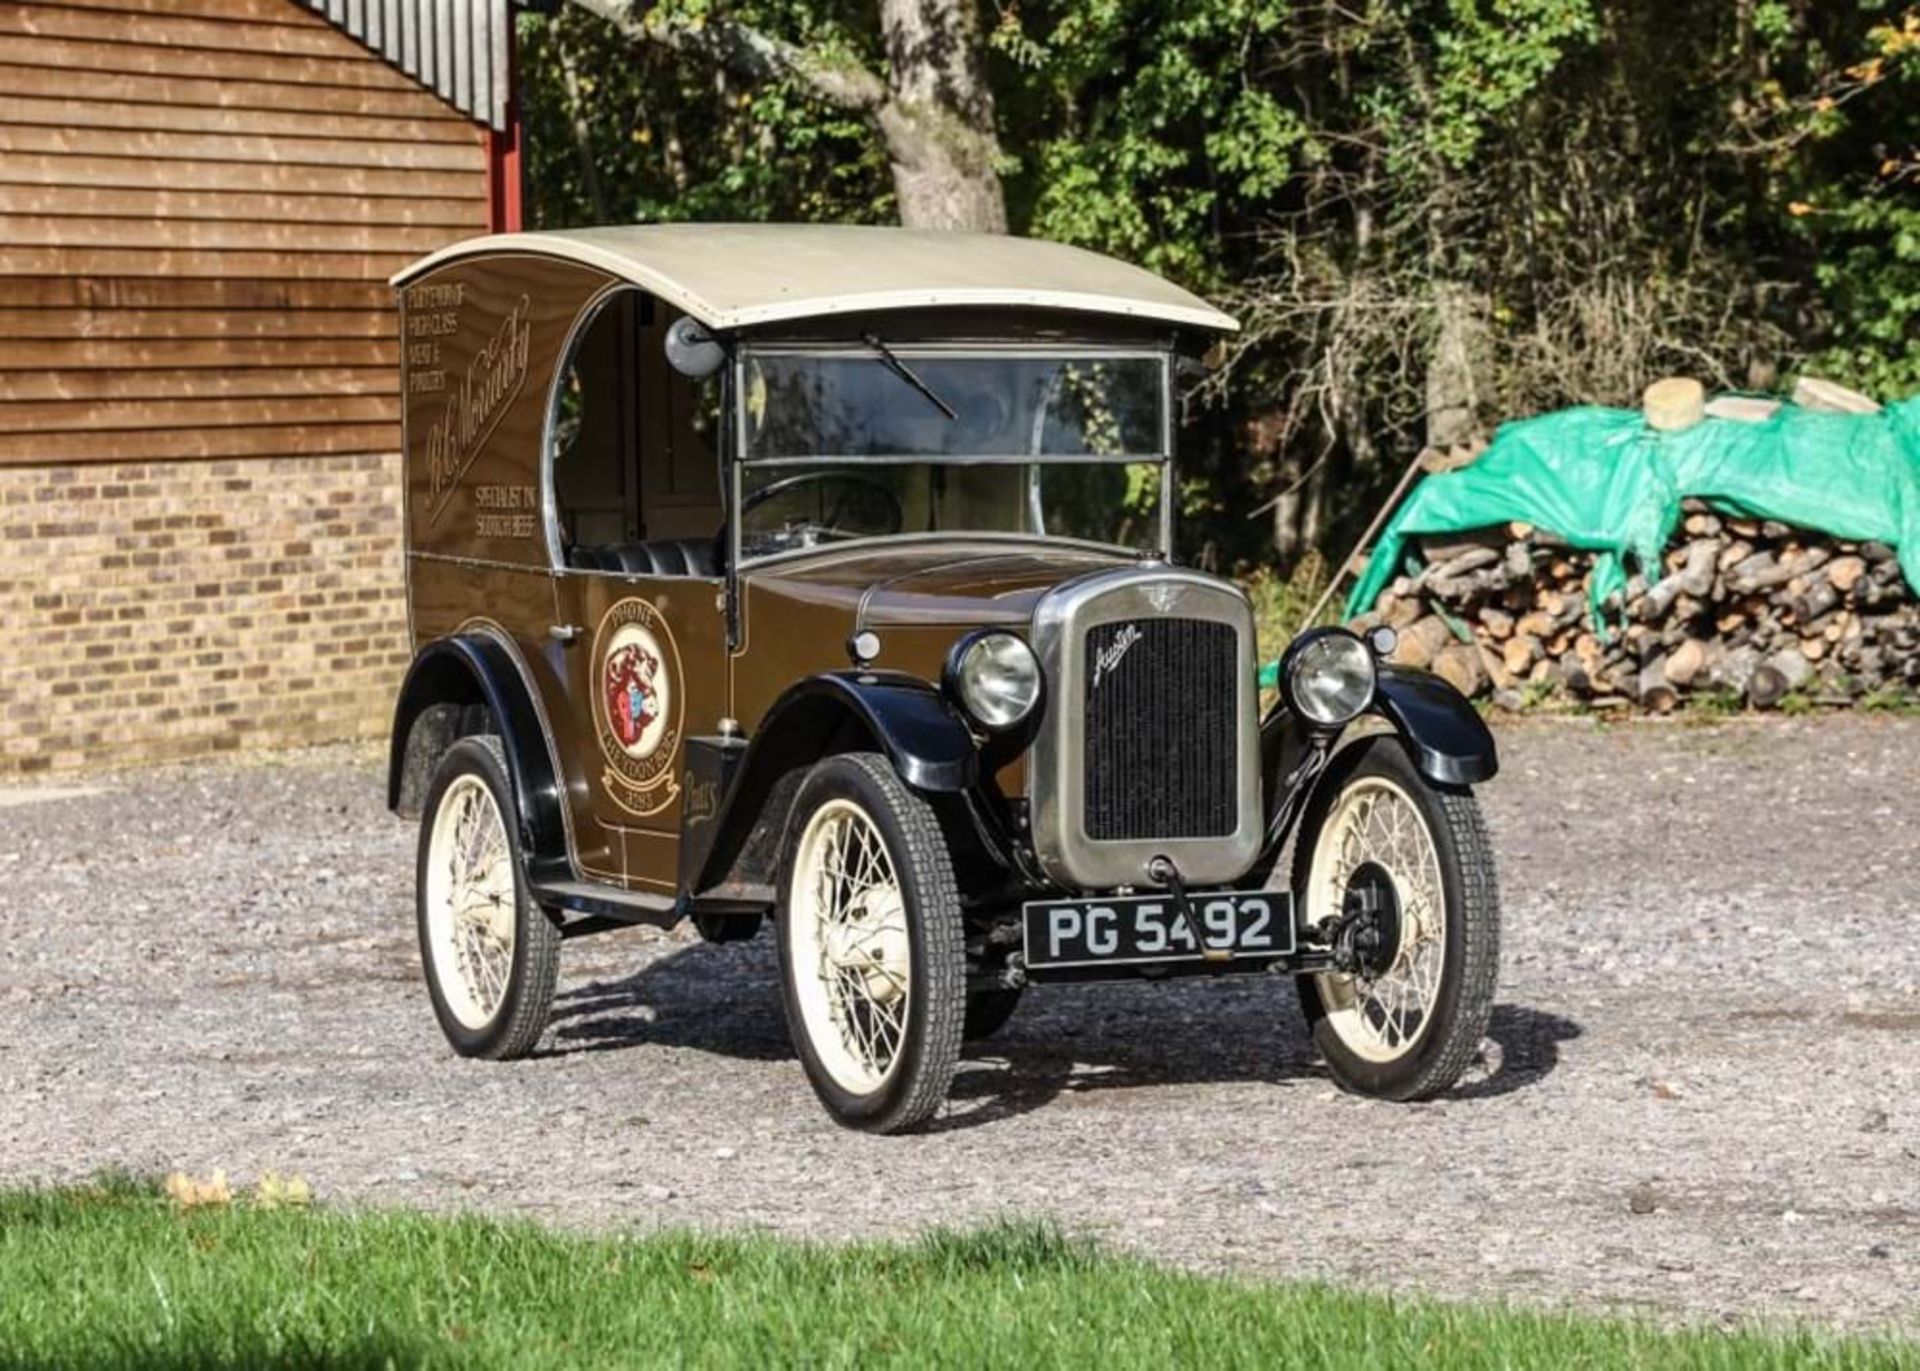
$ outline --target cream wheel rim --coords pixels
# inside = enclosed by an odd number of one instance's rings
[[[1390,884],[1395,909],[1393,946],[1384,950],[1380,970],[1353,974],[1324,974],[1315,979],[1326,1022],[1345,1046],[1367,1062],[1390,1063],[1410,1054],[1424,1038],[1438,1004],[1446,953],[1446,903],[1437,849],[1425,814],[1403,787],[1383,777],[1364,777],[1342,790],[1321,831],[1313,856],[1305,894],[1307,926],[1342,916],[1357,876]]]
[[[869,1094],[888,1082],[901,1061],[912,991],[911,940],[901,883],[884,838],[871,816],[853,800],[835,799],[822,804],[812,815],[797,845],[789,899],[790,961],[803,1028],[820,1064],[836,1084],[853,1094]]]
[[[507,834],[494,793],[477,775],[459,775],[446,789],[434,816],[427,864],[425,897],[428,950],[442,998],[455,1019],[468,1030],[481,1030],[495,1018],[505,998],[513,967],[517,895]]]

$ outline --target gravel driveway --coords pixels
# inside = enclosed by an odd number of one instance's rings
[[[1635,1306],[1692,1317],[1777,1316],[1920,1326],[1920,721],[1864,717],[1681,726],[1525,725],[1503,736],[1505,773],[1486,790],[1508,913],[1505,967],[1486,1068],[1441,1103],[1392,1107],[1337,1095],[1311,1057],[1290,986],[1263,979],[1035,991],[1003,1035],[962,1066],[951,1108],[931,1134],[892,1140],[846,1134],[825,1120],[789,1051],[767,938],[726,948],[640,929],[569,944],[549,1055],[513,1066],[462,1062],[444,1048],[419,980],[412,922],[413,832],[382,810],[379,759],[342,749],[99,780],[94,794],[0,793],[0,1182],[78,1177],[100,1167],[301,1172],[331,1199],[506,1211],[593,1225],[751,1225],[818,1235],[873,1234],[1009,1214],[1043,1214],[1161,1258],[1208,1267],[1468,1295]]]

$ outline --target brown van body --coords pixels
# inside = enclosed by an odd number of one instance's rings
[[[730,574],[726,533],[729,411],[721,417],[721,456],[682,454],[638,470],[641,537],[666,538],[688,553],[687,573],[673,575],[569,566],[559,537],[550,454],[558,383],[585,324],[611,299],[647,300],[641,347],[655,347],[679,309],[671,282],[654,294],[588,252],[542,252],[538,234],[427,260],[401,279],[408,607],[417,663],[397,714],[390,800],[402,812],[417,808],[438,754],[467,728],[462,711],[483,709],[510,739],[528,843],[546,897],[588,922],[712,915],[701,927],[723,931],[725,916],[758,914],[771,903],[779,836],[780,775],[734,783],[737,769],[774,711],[818,682],[852,713],[813,720],[772,772],[791,771],[865,727],[887,731],[857,696],[870,686],[960,737],[920,773],[927,787],[967,792],[982,861],[1010,891],[1045,889],[1049,879],[1026,851],[1032,737],[986,739],[948,701],[912,699],[906,681],[937,697],[954,643],[983,627],[1030,633],[1041,602],[1056,591],[1120,569],[1163,566],[1120,549],[1036,537],[904,535],[781,555]],[[997,306],[962,283],[948,303],[918,305],[914,293],[894,291],[879,313],[856,300],[737,329],[754,341],[859,337],[876,322],[892,340],[1107,344],[1166,352],[1206,341],[1186,317],[1228,327],[1181,292],[1135,304],[1030,289]],[[1254,743],[1252,625],[1238,590],[1213,582],[1227,618],[1241,622],[1236,709],[1246,718],[1244,764],[1268,775],[1266,801],[1256,774],[1239,828],[1243,853],[1250,824],[1276,834],[1274,770],[1300,750],[1283,742],[1282,709]],[[666,704],[647,755],[637,760],[612,736],[608,657],[637,641],[658,664]],[[643,415],[672,409],[660,366],[639,369],[631,400]],[[870,630],[879,650],[857,659],[851,643]],[[1164,568],[1191,592],[1205,579]]]

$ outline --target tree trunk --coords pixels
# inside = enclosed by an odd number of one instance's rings
[[[983,47],[974,0],[879,0],[879,25],[889,68],[885,79],[840,55],[805,48],[716,12],[694,22],[656,8],[640,8],[641,0],[572,0],[637,42],[661,45],[684,55],[701,57],[750,81],[789,75],[829,105],[870,118],[883,140],[890,160],[901,223],[912,228],[1005,232],[1007,224],[992,96],[984,74]]]
[[[1426,377],[1427,419],[1427,447],[1442,452],[1470,442],[1478,431],[1478,402],[1477,367],[1484,350],[1484,320],[1473,292],[1461,283],[1442,280],[1435,286],[1436,335]]]
[[[1272,542],[1281,566],[1291,566],[1303,549],[1300,533],[1301,506],[1299,462],[1290,458],[1279,466],[1279,480],[1284,482],[1283,492],[1272,501]]]
[[[981,40],[974,0],[880,0],[880,25],[889,63],[889,98],[874,114],[889,153],[901,223],[912,228],[1005,232],[1007,224],[992,97],[983,69]]]
[[[565,92],[567,97],[569,121],[582,178],[583,187],[596,224],[608,221],[608,206],[599,177],[590,124],[587,118],[575,60],[571,51],[562,45],[560,53],[560,64]]]

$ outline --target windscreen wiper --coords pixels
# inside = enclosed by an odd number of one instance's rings
[[[900,359],[887,344],[876,335],[870,332],[861,334],[861,340],[876,352],[888,369],[919,392],[950,421],[957,420],[957,412],[923,379]]]

